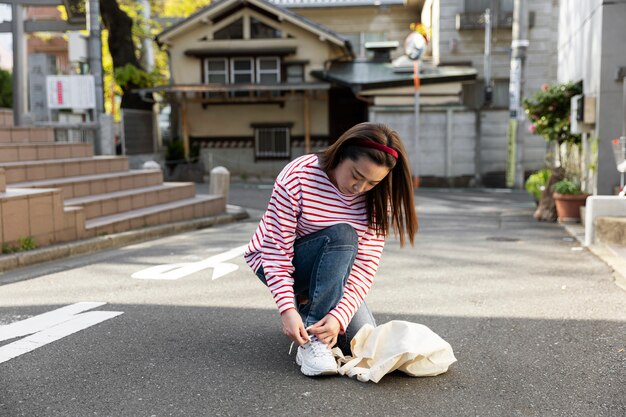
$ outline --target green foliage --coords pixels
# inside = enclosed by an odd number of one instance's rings
[[[0,108],[12,108],[13,104],[12,91],[12,74],[4,69],[0,69]]]
[[[562,84],[544,85],[531,99],[524,99],[523,104],[527,116],[532,123],[530,130],[535,133],[542,135],[548,141],[553,141],[559,143],[568,143],[579,144],[581,140],[580,134],[570,134],[570,115],[571,97],[582,93],[582,87],[580,83],[566,83]]]
[[[578,195],[583,193],[579,183],[569,180],[565,179],[555,183],[553,187],[553,191],[557,193],[562,194]]]
[[[8,254],[25,251],[36,249],[38,247],[34,239],[30,237],[22,237],[18,239],[18,245],[11,245],[6,243],[2,245],[2,254]]]
[[[174,164],[176,163],[185,162],[184,147],[184,142],[180,139],[174,139],[167,144],[166,152],[165,157],[166,161]],[[199,159],[200,149],[200,145],[196,142],[192,142],[190,145],[190,158],[191,162],[195,162]]]
[[[154,86],[158,81],[159,77],[157,73],[149,73],[131,64],[128,64],[123,67],[115,68],[114,74],[116,83],[122,88],[129,84],[132,84],[140,88]]]
[[[531,194],[537,202],[540,201],[542,192],[545,188],[550,178],[552,172],[550,168],[545,168],[535,172],[529,176],[525,183],[525,188],[529,194]]]

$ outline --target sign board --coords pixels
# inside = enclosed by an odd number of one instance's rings
[[[67,76],[46,76],[48,105],[49,109],[91,109],[95,108],[95,80],[93,75],[71,75]]]
[[[87,40],[79,31],[67,32],[68,38],[68,58],[69,62],[88,62],[88,55]]]

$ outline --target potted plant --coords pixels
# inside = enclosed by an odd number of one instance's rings
[[[525,99],[523,103],[526,114],[531,123],[529,129],[530,133],[541,135],[551,146],[552,152],[548,154],[548,166],[552,171],[534,216],[538,220],[553,221],[562,217],[557,214],[553,193],[563,195],[580,195],[581,163],[580,153],[581,135],[572,133],[570,129],[570,104],[572,96],[583,93],[581,83],[550,84],[545,84],[529,99]],[[580,218],[579,214],[573,218]],[[576,194],[575,189],[580,191]],[[555,186],[560,183],[559,187]]]
[[[558,220],[560,222],[576,222],[580,221],[580,208],[585,205],[588,194],[583,192],[579,183],[566,179],[554,183],[553,188],[553,196],[555,203]]]

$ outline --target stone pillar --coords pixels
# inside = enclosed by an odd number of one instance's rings
[[[210,177],[209,194],[214,195],[221,195],[225,197],[225,201],[228,202],[228,196],[230,181],[230,174],[228,170],[224,167],[216,167],[210,171]]]

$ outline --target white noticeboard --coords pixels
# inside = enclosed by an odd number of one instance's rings
[[[93,75],[71,75],[67,76],[46,76],[48,107],[51,109],[91,109],[95,108],[95,80]]]

